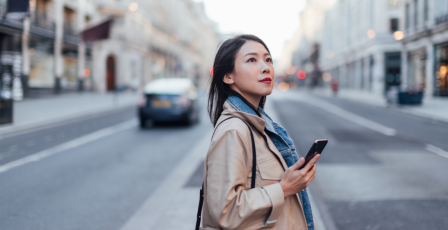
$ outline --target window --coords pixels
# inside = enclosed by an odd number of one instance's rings
[[[32,0],[31,2],[30,0],[30,5],[31,21],[32,25],[40,27],[49,29],[53,29],[52,27],[52,23],[50,20],[51,17],[49,17],[48,12],[51,5],[51,2],[48,0]]]
[[[395,18],[391,18],[393,19],[390,19],[390,32],[392,32],[392,33],[399,30],[399,19]]]
[[[67,34],[72,35],[76,35],[76,30],[75,26],[76,20],[76,12],[70,8],[64,7],[63,15],[64,17],[64,33]]]

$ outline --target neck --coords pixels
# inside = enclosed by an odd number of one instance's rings
[[[231,88],[242,96],[256,109],[258,109],[260,101],[261,101],[262,96],[249,94],[247,93],[241,92],[238,88],[234,87],[232,87],[233,86],[232,84]]]

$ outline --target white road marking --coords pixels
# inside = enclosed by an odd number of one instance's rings
[[[309,97],[305,98],[292,97],[288,97],[288,98],[308,103],[309,104],[320,108],[340,117],[359,125],[380,133],[387,136],[395,136],[397,132],[395,129],[387,127],[383,125],[367,119],[343,109],[339,107],[325,101],[318,99],[314,97],[313,98]]]
[[[448,158],[448,152],[435,146],[428,144],[426,146],[426,150],[427,150],[431,152],[435,153],[443,157]]]
[[[133,127],[136,127],[137,123],[136,119],[133,119],[126,121],[110,127],[105,128],[83,136],[61,144],[28,156],[6,164],[1,166],[0,167],[0,174],[14,168],[24,165],[31,162],[38,161],[45,158],[63,151],[77,147],[82,145],[99,139],[116,133]]]

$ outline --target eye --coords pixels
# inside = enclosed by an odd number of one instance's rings
[[[248,59],[248,62],[255,62],[257,60],[255,58],[252,58]]]
[[[272,62],[272,59],[271,58],[267,58],[266,61],[267,62]]]

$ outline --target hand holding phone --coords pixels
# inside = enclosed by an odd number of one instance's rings
[[[282,188],[285,197],[293,195],[307,187],[314,178],[316,167],[314,168],[314,163],[318,160],[313,158],[318,154],[321,154],[328,141],[325,139],[321,139],[314,142],[307,155],[305,159],[301,159],[293,165],[288,168],[285,172],[281,179],[280,184]],[[297,170],[304,168],[307,172],[298,171]],[[313,164],[308,166],[307,165],[308,163]]]
[[[320,140],[316,140],[311,147],[305,158],[305,162],[300,168],[299,166],[299,170],[303,168],[316,154],[321,154],[323,150],[328,142],[328,140],[326,139],[318,139]]]

